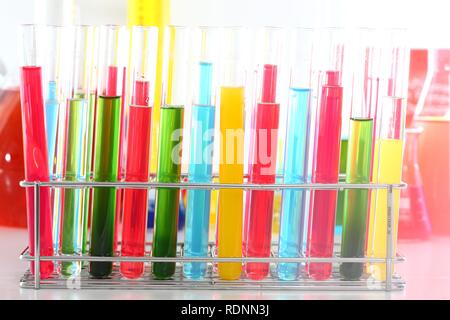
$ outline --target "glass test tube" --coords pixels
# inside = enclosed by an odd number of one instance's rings
[[[98,80],[98,96],[96,110],[95,139],[93,181],[100,182],[116,182],[118,173],[118,152],[122,90],[122,80],[123,60],[120,50],[126,43],[124,37],[124,27],[107,25],[100,28],[100,36]],[[97,187],[93,189],[93,196],[90,250],[91,256],[113,256],[114,226],[116,206],[116,189],[108,187],[104,188]],[[112,262],[91,262],[89,271],[91,276],[98,278],[109,276],[112,270]]]
[[[25,25],[21,27],[21,38],[23,59],[20,71],[20,87],[23,141],[24,151],[25,179],[28,181],[49,181],[49,171],[45,125],[45,119],[44,100],[42,82],[42,68],[40,64],[40,51],[38,47],[40,44],[40,28],[34,25]],[[52,229],[52,211],[50,199],[50,187],[41,187],[39,197],[39,215],[40,254],[44,256],[49,256],[53,255]],[[27,210],[27,218],[29,241],[30,255],[34,256],[35,252],[34,211],[34,192],[33,188],[26,188]],[[53,272],[54,266],[52,261],[45,261],[40,263],[39,269],[41,278],[48,278]],[[34,275],[35,270],[34,261],[31,264],[31,271]]]
[[[286,135],[283,179],[285,184],[304,183],[309,182],[311,173],[308,166],[310,154],[313,145],[310,141],[310,133],[312,129],[311,90],[311,74],[314,33],[312,29],[297,29],[291,39],[293,44],[291,53],[289,99]],[[281,214],[278,257],[300,257],[304,255],[304,246],[308,205],[307,198],[311,193],[307,190],[285,189],[282,193]],[[283,280],[295,280],[299,273],[299,266],[295,263],[279,263],[278,268],[278,277]]]
[[[322,31],[317,52],[323,56],[319,60],[319,66],[314,71],[318,81],[317,92],[318,98],[316,123],[312,183],[338,183],[340,150],[343,88],[341,84],[342,70],[343,46],[340,36],[342,32],[340,29],[328,29]],[[337,190],[316,190],[312,192],[310,214],[308,224],[307,255],[311,257],[331,257],[333,253],[334,240],[335,217],[337,198]],[[309,276],[317,280],[324,280],[330,278],[332,267],[331,263],[308,263],[307,272]]]
[[[269,184],[275,182],[277,145],[280,106],[278,100],[279,83],[278,78],[281,54],[281,28],[263,28],[258,51],[260,55],[257,73],[258,96],[253,115],[250,146],[249,183],[260,184]],[[247,192],[244,233],[245,239],[244,256],[249,257],[269,257],[271,248],[272,222],[274,191],[270,190],[252,190]],[[245,266],[246,276],[257,281],[267,276],[269,269],[269,264],[248,262]]]
[[[157,181],[169,183],[179,182],[181,170],[181,152],[183,121],[188,82],[188,61],[187,57],[189,36],[189,30],[185,27],[170,26],[166,31],[164,68],[165,74],[163,89],[163,102],[161,108],[159,147],[157,170]],[[175,257],[177,246],[177,233],[179,202],[180,190],[176,188],[158,188],[156,192],[155,215],[155,224],[153,244],[153,257]],[[152,265],[153,276],[158,279],[164,279],[171,278],[175,271],[175,263],[165,263],[157,262]]]
[[[64,121],[64,110],[60,106],[65,97],[63,97],[63,82],[62,78],[63,72],[63,61],[64,55],[63,51],[65,44],[63,44],[64,30],[61,26],[48,25],[42,27],[43,37],[43,68],[44,102],[48,153],[49,179],[54,180],[62,178],[64,155],[63,153],[64,143],[63,139],[65,126]],[[53,211],[53,236],[54,250],[59,252],[61,237],[61,228],[62,196],[65,190],[58,188],[50,188]]]
[[[93,36],[91,27],[87,26],[78,26],[71,28],[73,43],[71,47],[73,55],[71,69],[69,72],[70,76],[65,111],[64,145],[63,181],[74,182],[85,181],[86,177],[85,163],[86,143],[86,124],[88,113],[89,85],[90,70],[89,65]],[[70,255],[75,254],[81,254],[83,245],[84,204],[83,189],[73,189],[69,188],[64,190],[62,197],[63,201],[62,212],[61,253]],[[61,262],[61,274],[68,276],[79,273],[81,269],[81,262]]]
[[[151,125],[152,108],[154,101],[154,88],[155,84],[158,32],[157,27],[150,27],[134,26],[131,32],[131,62],[130,69],[131,73],[130,84],[131,93],[129,103],[129,110],[127,130],[127,140],[125,166],[125,182],[148,182],[150,165]],[[145,242],[147,227],[148,189],[124,189],[121,256],[143,256],[145,252]],[[122,275],[128,278],[138,278],[144,273],[144,262],[121,262],[120,271]]]
[[[369,36],[367,34],[370,30],[363,29],[359,31],[359,42],[353,51],[352,92],[348,146],[346,165],[346,183],[370,183],[374,118],[376,107],[373,103],[372,95],[377,88],[373,87],[368,75],[372,70],[373,61],[371,55],[366,54],[372,49]],[[369,189],[345,189],[344,194],[341,253],[341,257],[348,258],[363,258],[365,253],[366,229],[369,206]],[[341,277],[347,280],[359,280],[363,272],[363,263],[341,263],[340,268]]]
[[[359,57],[354,57],[359,64],[361,58],[365,59],[364,66],[361,67],[360,75],[358,81],[355,85],[362,83],[363,88],[359,89],[364,91],[364,101],[369,109],[373,119],[373,134],[375,134],[376,122],[376,115],[378,107],[380,95],[383,90],[383,82],[380,75],[381,51],[380,41],[383,37],[377,29],[367,28],[358,29],[359,36],[355,35],[356,38],[363,39],[355,41],[365,41],[365,46],[360,48],[358,53]],[[349,136],[348,130],[350,126],[346,127],[349,120],[344,118],[342,130],[340,164],[340,182],[345,182],[345,176],[347,163]],[[344,189],[338,192],[338,200],[336,216],[336,229],[338,233],[342,233],[344,211],[345,193]],[[351,95],[347,104],[351,106]],[[372,143],[372,156],[374,146]],[[370,192],[369,194],[369,204],[370,202]],[[342,113],[346,114],[345,109]],[[349,64],[353,65],[353,61]],[[372,170],[372,162],[371,164],[371,172]],[[344,101],[344,108],[346,104]]]
[[[406,109],[406,99],[408,78],[409,52],[405,43],[405,32],[401,29],[388,30],[388,43],[383,49],[383,57],[382,64],[385,68],[382,72],[382,79],[385,84],[380,108],[377,114],[377,121],[373,155],[372,183],[401,183],[402,171],[404,136]],[[387,253],[386,246],[387,242],[387,190],[374,190],[371,195],[370,211],[367,244],[367,256],[372,257],[378,257],[385,258]],[[395,256],[400,200],[400,189],[394,189],[393,209],[394,213],[393,228],[394,237],[393,252]],[[381,263],[374,263],[369,266],[368,271],[376,280],[386,280],[386,265]]]
[[[221,54],[220,109],[220,132],[221,136],[220,145],[219,183],[243,183],[244,171],[244,128],[245,82],[247,43],[246,30],[239,27],[225,28],[222,38]],[[219,196],[217,234],[217,251],[218,257],[242,257],[242,233],[243,211],[243,189],[220,189]],[[235,280],[240,278],[242,269],[242,262],[220,262],[218,266],[218,273],[220,278],[226,280]]]
[[[217,32],[216,28],[208,27],[202,27],[195,31],[194,41],[196,48],[196,56],[194,60],[195,86],[194,90],[195,94],[191,112],[191,137],[188,178],[188,182],[207,183],[212,182],[212,170],[213,160],[212,156],[214,132],[215,110],[215,76],[217,68],[216,54]],[[211,190],[197,190],[189,189],[187,193],[187,201],[184,252],[184,256],[201,257],[206,257],[208,253],[209,227]],[[206,270],[206,263],[184,263],[184,275],[188,278],[196,279],[204,277]]]
[[[62,87],[61,75],[62,69],[62,49],[63,27],[59,26],[44,26],[45,38],[45,63],[44,61],[45,100],[46,127],[48,150],[48,157],[50,178],[54,179],[58,176],[56,171],[57,167],[56,163],[57,159],[57,138],[58,130],[59,108],[61,99]]]
[[[94,138],[95,136],[95,119],[97,99],[97,60],[99,33],[98,27],[94,26],[92,27],[92,34],[93,32],[91,51],[89,55],[90,59],[88,63],[90,84],[89,85],[89,92],[87,118],[86,122],[85,157],[84,173],[86,181],[92,181],[93,173],[93,156],[95,144]],[[83,230],[82,251],[83,255],[88,253],[88,240],[89,236],[88,227],[92,211],[92,194],[93,190],[90,188],[84,189],[83,214]]]

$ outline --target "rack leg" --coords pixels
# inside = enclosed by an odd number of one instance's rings
[[[34,186],[34,261],[35,267],[34,265],[35,271],[35,289],[40,289],[40,218],[40,186],[38,182]]]
[[[392,291],[392,284],[393,262],[393,242],[394,244],[393,229],[394,209],[393,202],[393,187],[389,185],[388,190],[387,199],[387,233],[386,238],[387,236],[386,261],[386,291]]]

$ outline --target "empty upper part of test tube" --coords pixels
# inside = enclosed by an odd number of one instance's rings
[[[128,50],[123,48],[128,48],[126,28],[122,26],[112,25],[105,25],[100,27],[99,43],[98,66],[98,95],[112,97],[123,96],[124,77],[126,72],[125,66],[127,61]]]

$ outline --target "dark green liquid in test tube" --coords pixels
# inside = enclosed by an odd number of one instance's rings
[[[368,203],[369,189],[346,189],[345,193],[343,223],[341,253],[341,257],[364,257],[366,234],[366,224],[369,205]],[[352,118],[350,122],[350,134],[348,144],[348,150],[346,174],[346,183],[370,183],[370,170],[372,147],[373,119],[364,119]],[[363,272],[363,263],[342,263],[340,267],[340,273],[343,278],[347,280],[358,280],[361,276]]]
[[[181,144],[182,142],[181,131],[183,127],[183,119],[184,111],[182,106],[162,106],[161,111],[159,149],[157,175],[157,182],[180,182],[181,160]],[[178,211],[179,207],[179,189],[171,188],[158,188],[156,192],[155,217],[155,226],[153,244],[153,257],[176,257],[177,239]],[[172,277],[175,271],[175,263],[170,263],[154,262],[152,268],[154,277],[158,279],[166,279]]]
[[[116,182],[118,171],[118,154],[120,122],[121,100],[121,96],[113,97],[109,97],[99,96],[96,111],[96,124],[93,179],[96,182]],[[116,206],[116,188],[93,188],[93,198],[91,232],[90,255],[95,256],[104,256],[109,257],[113,255],[114,226]],[[91,262],[89,271],[91,276],[101,278],[109,276],[112,271],[112,262]]]

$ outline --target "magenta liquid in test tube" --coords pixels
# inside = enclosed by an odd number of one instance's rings
[[[260,39],[260,56],[258,67],[258,88],[259,94],[254,111],[252,122],[249,172],[249,182],[257,184],[270,184],[275,182],[279,113],[279,106],[277,95],[278,77],[281,53],[281,29],[275,28],[265,28]],[[269,257],[271,246],[272,222],[274,191],[270,190],[252,190],[247,193],[245,219],[245,234],[244,257]],[[262,279],[268,275],[269,269],[269,263],[254,263],[248,262],[245,266],[245,272],[247,277],[254,280]]]
[[[131,77],[130,81],[131,97],[129,104],[128,116],[125,167],[125,182],[148,182],[150,165],[151,118],[153,103],[157,53],[158,31],[156,27],[146,27],[136,26],[132,28],[131,69]],[[147,223],[148,189],[124,189],[122,231],[121,255],[137,257],[145,255],[145,242]],[[138,278],[144,273],[144,262],[121,262],[120,267],[121,274],[128,278]]]
[[[49,175],[48,156],[46,136],[44,104],[42,82],[42,69],[39,63],[38,44],[39,46],[39,28],[34,25],[26,25],[21,27],[23,58],[23,62],[20,68],[20,85],[22,120],[23,141],[25,170],[25,180],[32,181],[49,182]],[[53,255],[52,229],[52,214],[50,192],[50,187],[39,187],[39,231],[40,255],[47,256]],[[35,221],[34,217],[35,203],[35,190],[27,187],[26,194],[30,256],[35,256]],[[39,270],[41,278],[48,278],[53,272],[54,266],[52,261],[40,262]],[[31,271],[34,275],[35,270],[35,266],[33,262],[31,264]]]
[[[343,88],[341,84],[343,47],[342,43],[337,42],[340,29],[332,29],[324,30],[319,43],[319,52],[324,55],[325,61],[320,61],[319,69],[316,71],[318,83],[317,89],[318,101],[316,120],[315,143],[313,160],[312,183],[338,183],[339,170]],[[307,253],[308,257],[329,257],[333,256],[334,240],[335,218],[337,199],[337,190],[315,190],[312,194],[309,220],[308,225]],[[310,263],[306,266],[308,275],[317,280],[325,280],[331,276],[332,263]]]

